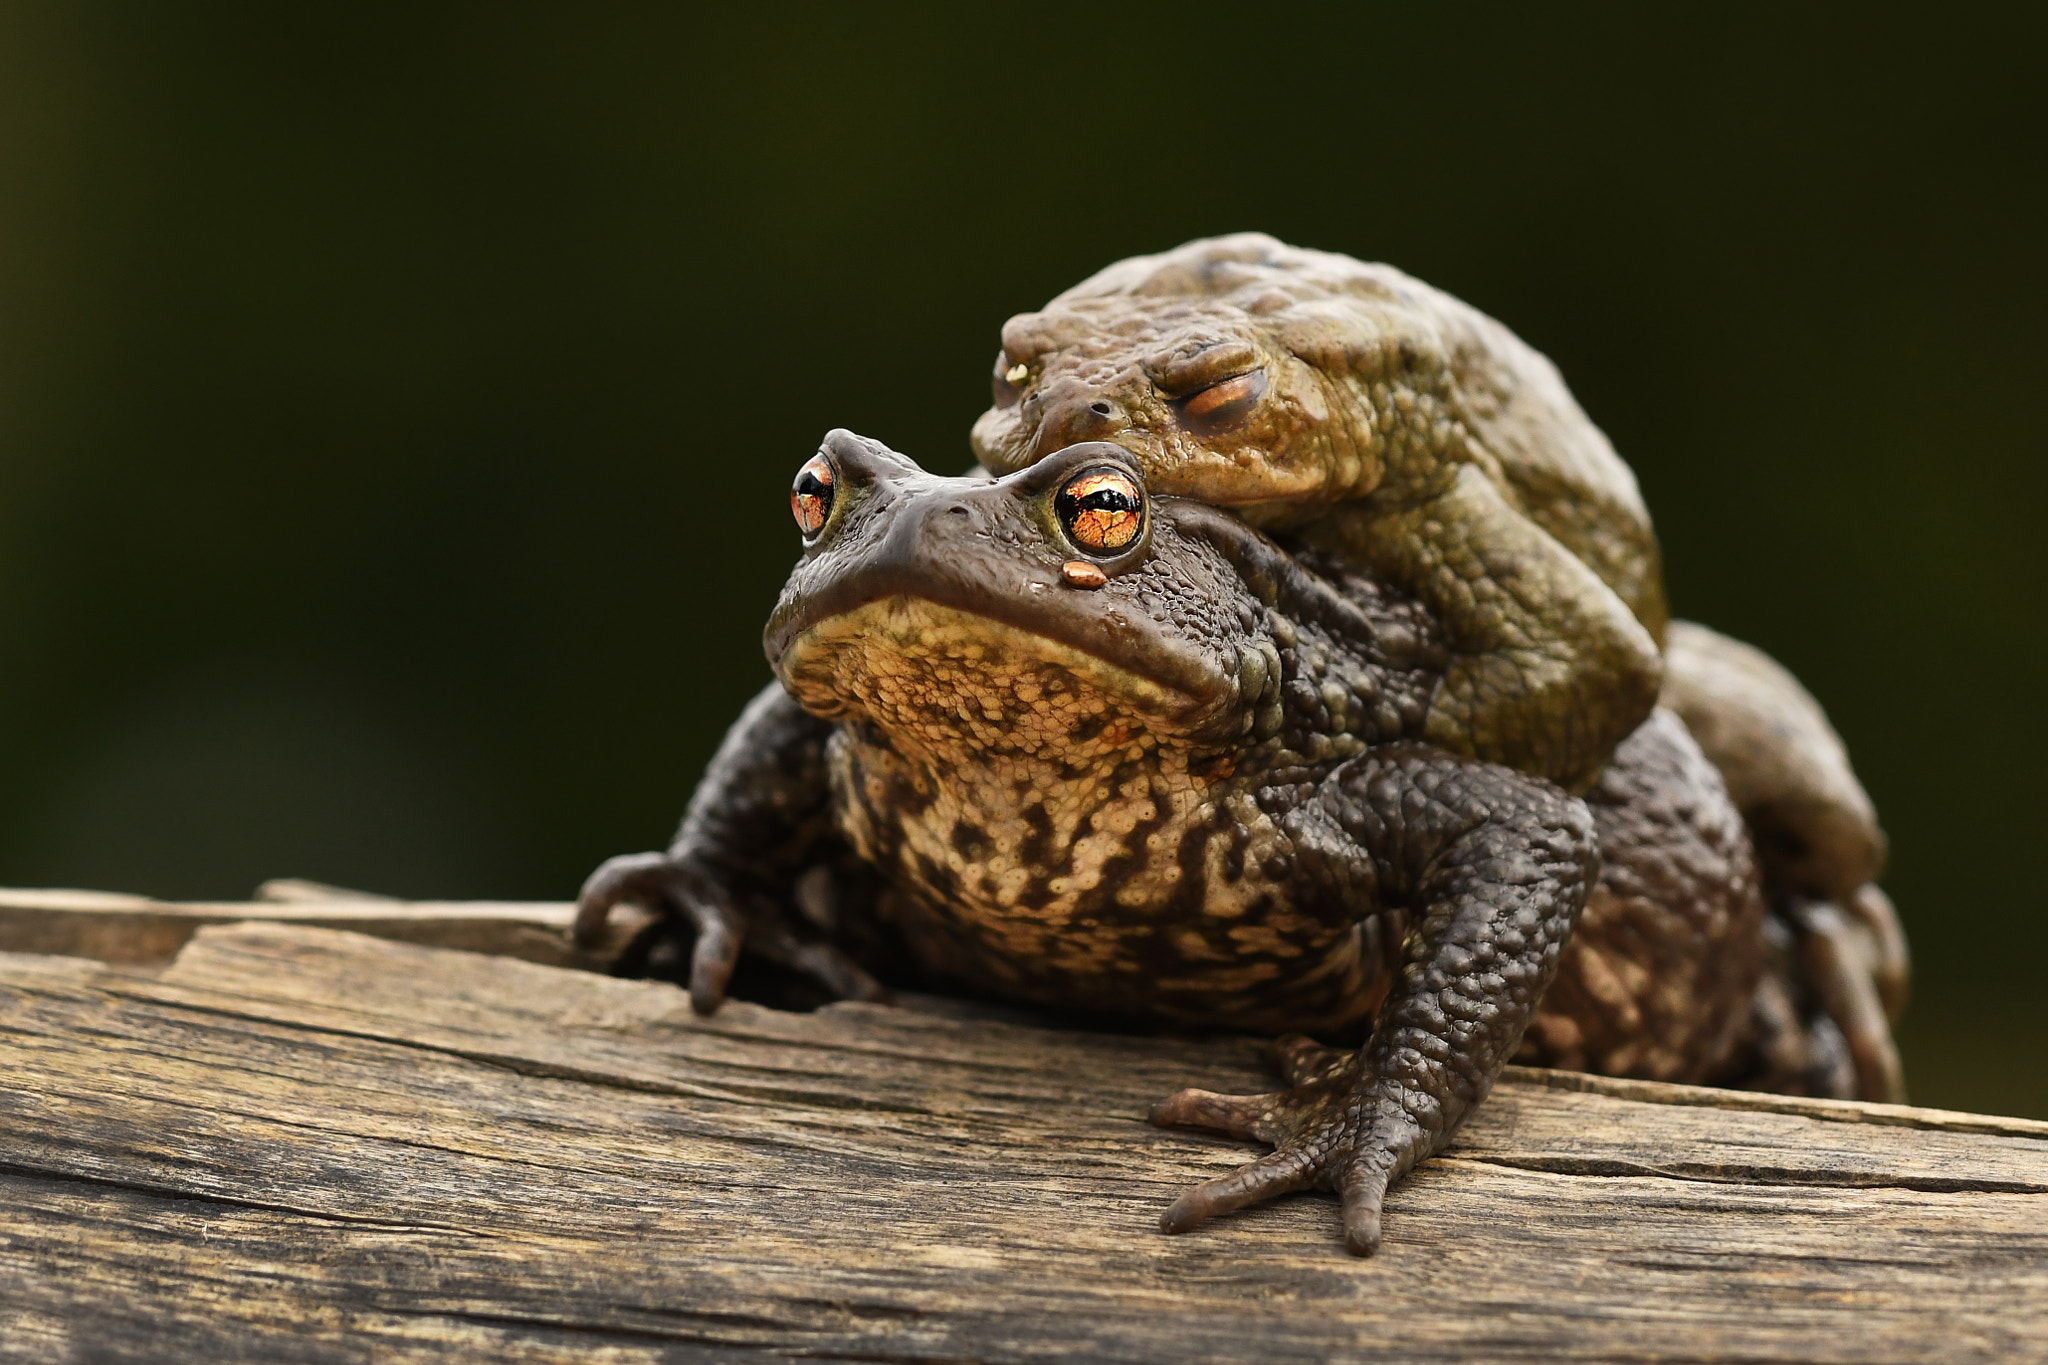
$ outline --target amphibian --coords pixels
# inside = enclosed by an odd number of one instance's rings
[[[1203,501],[1159,494],[1130,450],[1102,441],[1066,446],[1000,478],[935,476],[877,443],[840,431],[798,473],[791,504],[805,547],[764,635],[776,682],[746,710],[712,764],[669,851],[612,859],[585,886],[578,919],[587,933],[622,899],[656,907],[693,956],[689,986],[699,1008],[715,1008],[743,947],[803,968],[841,995],[877,995],[872,976],[802,927],[798,904],[817,868],[869,879],[879,921],[908,952],[923,980],[1075,1013],[1352,1041],[1339,1049],[1291,1037],[1279,1049],[1289,1089],[1249,1098],[1186,1090],[1161,1102],[1155,1120],[1201,1124],[1275,1144],[1272,1154],[1188,1192],[1163,1217],[1169,1232],[1286,1191],[1318,1186],[1340,1194],[1346,1244],[1361,1254],[1378,1246],[1387,1186],[1445,1143],[1528,1035],[1535,1060],[1566,1044],[1610,1065],[1616,1029],[1643,1073],[1709,1081],[1744,1067],[1750,1004],[1764,969],[1763,908],[1741,815],[1680,721],[1660,711],[1625,737],[1586,796],[1432,740],[1433,703],[1456,658],[1434,613],[1395,586],[1312,544],[1283,543]],[[1572,932],[1591,896],[1606,975],[1576,1014],[1568,992],[1529,1030],[1554,975],[1574,982]]]
[[[1003,327],[991,407],[974,426],[973,447],[988,470],[1014,471],[1075,440],[1106,439],[1129,451],[1155,492],[1198,498],[1329,553],[1416,595],[1441,623],[1451,658],[1425,727],[1431,741],[1584,788],[1655,701],[1666,618],[1656,542],[1632,475],[1543,358],[1478,311],[1392,268],[1242,233],[1119,262]],[[1773,1060],[1752,1079],[1773,1088],[1898,1101],[1904,1091],[1888,1029],[1903,1004],[1907,958],[1895,915],[1875,882],[1884,854],[1874,812],[1818,706],[1789,674],[1755,650],[1688,622],[1672,626],[1661,701],[1681,715],[1734,792],[1757,844],[1778,952],[1756,1025]]]
[[[994,375],[995,403],[973,427],[973,447],[987,470],[1009,474],[1079,440],[1109,440],[1127,451],[1156,493],[1199,498],[1265,530],[1293,532],[1416,597],[1439,619],[1451,657],[1425,726],[1431,741],[1584,789],[1657,701],[1665,610],[1655,537],[1632,475],[1544,358],[1479,311],[1390,267],[1288,246],[1261,234],[1236,234],[1119,262],[1005,326]]]

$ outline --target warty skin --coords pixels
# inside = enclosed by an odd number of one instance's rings
[[[1901,1102],[1906,1090],[1890,1029],[1904,1007],[1908,966],[1904,934],[1878,882],[1886,845],[1873,808],[1819,706],[1791,675],[1759,652],[1690,622],[1667,623],[1656,540],[1632,475],[1544,358],[1479,311],[1392,268],[1242,233],[1118,262],[1003,327],[991,408],[975,424],[972,443],[986,468],[1013,471],[1074,440],[1109,439],[1131,452],[1155,490],[1205,500],[1417,596],[1442,625],[1451,656],[1425,731],[1432,742],[1587,789],[1656,703],[1675,710],[1733,791],[1756,846],[1774,927],[1776,996],[1758,1002],[1758,1033],[1780,1041],[1768,1074],[1772,1088]]]
[[[1418,598],[1441,622],[1452,655],[1427,725],[1432,742],[1584,789],[1657,701],[1666,614],[1656,542],[1632,474],[1573,399],[1552,365],[1491,318],[1395,269],[1245,233],[1122,261],[1005,325],[994,377],[995,403],[974,425],[972,445],[986,469],[1008,474],[1078,440],[1109,440],[1128,451],[1156,493],[1200,498],[1262,529],[1293,532]]]
[[[764,636],[779,682],[748,708],[708,772],[669,851],[612,859],[586,885],[579,918],[587,933],[622,899],[664,911],[659,930],[690,946],[692,999],[714,1009],[742,948],[797,966],[842,995],[877,997],[873,976],[805,928],[799,892],[819,867],[875,888],[874,919],[910,955],[918,980],[1069,1012],[1359,1041],[1335,1050],[1292,1036],[1279,1049],[1287,1090],[1244,1098],[1184,1090],[1153,1114],[1275,1143],[1274,1153],[1188,1193],[1162,1219],[1170,1232],[1288,1190],[1319,1186],[1340,1194],[1347,1246],[1363,1254],[1379,1245],[1385,1190],[1447,1141],[1517,1049],[1536,1061],[1551,1047],[1679,1080],[1730,1075],[1751,1054],[1750,1003],[1764,974],[1761,899],[1740,818],[1681,724],[1664,712],[1631,735],[1588,795],[1429,742],[1429,717],[1451,657],[1434,617],[1408,596],[1314,547],[1288,548],[1206,503],[1150,493],[1138,462],[1113,443],[1069,446],[999,480],[938,478],[879,444],[840,431],[827,439],[797,515],[812,535]],[[1062,492],[1107,471],[1136,493],[1142,532],[1108,549],[1079,543]],[[1541,1006],[1553,978],[1577,985],[1571,1013]]]

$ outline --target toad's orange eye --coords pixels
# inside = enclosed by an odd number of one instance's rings
[[[1114,469],[1096,469],[1079,474],[1061,489],[1055,501],[1055,510],[1062,526],[1075,543],[1085,549],[1114,554],[1132,544],[1142,527],[1143,493],[1132,477]]]
[[[1268,385],[1264,371],[1254,370],[1209,386],[1185,399],[1180,405],[1182,415],[1198,432],[1215,432],[1234,425],[1249,415],[1264,395]]]
[[[817,538],[829,516],[833,502],[835,477],[833,467],[823,454],[812,457],[800,470],[793,485],[791,496],[792,513],[806,541]]]

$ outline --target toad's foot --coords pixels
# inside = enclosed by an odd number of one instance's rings
[[[688,926],[694,933],[688,989],[694,1010],[709,1015],[722,1003],[743,949],[815,980],[837,999],[884,1000],[888,992],[865,970],[833,945],[799,938],[772,904],[761,902],[743,909],[742,899],[708,869],[660,852],[612,857],[590,876],[579,895],[574,935],[579,943],[595,943],[613,906],[630,900],[658,914],[676,930]]]
[[[1843,905],[1823,901],[1793,900],[1787,914],[1796,931],[1801,964],[1823,1010],[1841,1032],[1853,1071],[1853,1083],[1834,1087],[1841,1097],[1904,1104],[1906,1095],[1901,1061],[1890,1030],[1904,1008],[1908,972],[1904,939],[1889,899],[1875,885],[1865,885]]]
[[[1433,1140],[1411,1115],[1403,1086],[1370,1074],[1361,1054],[1322,1047],[1304,1037],[1290,1036],[1276,1044],[1277,1060],[1291,1088],[1267,1094],[1235,1096],[1194,1089],[1182,1090],[1155,1107],[1150,1116],[1154,1124],[1203,1127],[1274,1144],[1275,1151],[1225,1176],[1208,1181],[1180,1197],[1161,1218],[1163,1232],[1185,1233],[1210,1218],[1287,1193],[1314,1187],[1334,1190],[1341,1198],[1346,1245],[1356,1255],[1370,1255],[1380,1245],[1382,1204],[1389,1185],[1430,1152]]]

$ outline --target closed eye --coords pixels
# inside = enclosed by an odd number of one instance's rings
[[[1199,391],[1178,403],[1184,423],[1199,434],[1219,432],[1241,423],[1253,411],[1266,392],[1267,380],[1264,370],[1255,370],[1224,380]]]

